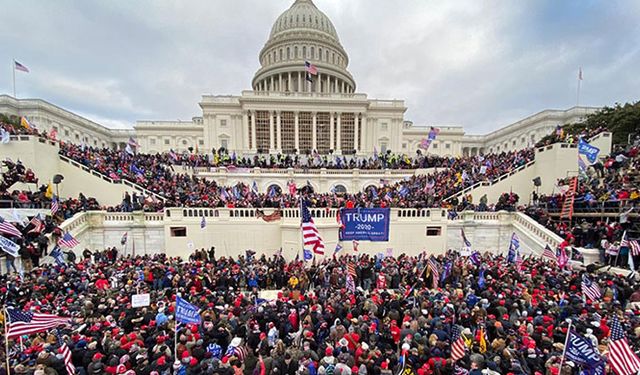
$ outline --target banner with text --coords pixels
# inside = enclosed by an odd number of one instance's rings
[[[360,208],[358,209],[341,209],[341,217],[344,228],[338,232],[341,241],[357,240],[372,241],[389,241],[390,208]]]

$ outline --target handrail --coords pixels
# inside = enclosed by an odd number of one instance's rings
[[[535,160],[532,160],[521,166],[515,169],[505,173],[489,181],[480,181],[444,199],[444,201],[449,201],[449,200],[462,195],[478,187],[483,186],[491,186],[505,179],[510,176],[515,174],[531,166],[535,163]]]
[[[58,154],[59,158],[64,161],[93,175],[113,184],[123,184],[144,193],[149,196],[153,196],[160,200],[165,201],[166,199],[160,195],[145,188],[125,178],[121,178],[121,179],[117,181],[106,175],[100,172],[90,168],[64,155]]]

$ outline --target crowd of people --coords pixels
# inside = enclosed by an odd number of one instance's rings
[[[152,155],[130,153],[108,149],[101,149],[68,144],[62,144],[60,153],[115,180],[126,179],[139,184],[149,190],[162,196],[167,199],[164,205],[170,206],[227,207],[297,207],[299,197],[297,193],[301,189],[310,189],[309,185],[297,186],[291,181],[289,188],[283,191],[274,189],[264,193],[257,192],[254,187],[247,184],[239,183],[233,186],[220,186],[214,181],[189,174],[176,172],[173,167],[172,157],[169,153]],[[453,158],[440,158],[430,165],[442,168],[430,174],[413,176],[397,183],[390,183],[383,180],[380,187],[350,194],[314,193],[311,198],[311,205],[317,207],[341,207],[349,203],[357,207],[440,207],[443,203],[443,199],[478,182],[493,179],[531,161],[534,156],[533,148],[520,151],[480,156]]]
[[[639,222],[637,206],[640,201],[640,173],[638,169],[640,165],[640,143],[635,143],[624,148],[618,147],[605,159],[587,167],[578,177],[578,185],[575,193],[574,212],[596,214],[600,213],[610,215],[606,217],[602,216],[582,217],[572,221],[562,220],[558,217],[568,193],[569,179],[559,182],[562,192],[551,195],[534,196],[534,205],[526,208],[527,214],[569,241],[574,246],[599,249],[601,253],[601,261],[620,267],[640,266],[640,257],[635,256],[636,262],[629,262],[629,257],[633,256],[625,246],[619,246],[625,235],[628,241],[640,237],[640,231],[631,224]]]
[[[308,264],[298,260],[285,261],[282,257],[250,254],[234,258],[216,256],[215,249],[197,251],[187,261],[163,255],[122,257],[113,248],[103,252],[84,252],[76,262],[34,269],[28,273],[2,276],[2,304],[21,311],[52,314],[70,318],[70,324],[9,340],[11,374],[62,374],[66,372],[61,348],[64,343],[70,350],[70,362],[79,374],[249,374],[359,374],[576,374],[580,365],[562,357],[569,323],[607,359],[612,326],[617,318],[633,350],[640,350],[640,286],[637,281],[609,274],[563,269],[540,258],[528,257],[519,265],[507,263],[502,255],[481,254],[478,264],[453,251],[430,258],[424,253],[418,256],[377,257],[347,255]],[[178,296],[198,308],[198,322],[176,324]],[[583,273],[599,286],[603,298],[595,300],[584,296],[580,282]],[[150,304],[133,308],[132,296],[149,293]],[[257,292],[263,290],[274,290],[272,298]],[[459,341],[458,352],[454,355],[452,344]],[[435,272],[427,264],[435,264]]]

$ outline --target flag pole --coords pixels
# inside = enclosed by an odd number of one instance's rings
[[[582,71],[580,66],[580,68],[578,77],[577,94],[576,106],[579,106],[580,98],[580,94],[582,75]]]
[[[15,77],[15,60],[14,58],[12,66],[13,80],[13,97],[16,98],[16,94]]]
[[[8,330],[8,324],[9,320],[7,311],[6,306],[3,308],[4,324],[5,348],[6,362],[6,368],[7,374],[10,373],[10,364],[9,351]]]
[[[566,351],[568,341],[572,326],[572,320],[570,320],[569,323],[568,330],[567,328],[567,333],[564,344],[563,353],[561,359],[561,361],[559,367],[559,373],[562,373],[562,365],[563,367]]]

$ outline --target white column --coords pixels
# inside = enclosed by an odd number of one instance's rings
[[[345,84],[343,80],[341,83],[341,92],[344,93],[345,91]]]
[[[330,112],[330,144],[329,148],[333,150],[335,150],[335,146],[334,141],[335,141],[334,132],[334,116],[333,112]]]
[[[284,91],[282,87],[282,74],[278,74],[278,91]]]
[[[288,72],[288,80],[287,85],[287,89],[290,93],[292,90],[291,73],[292,72]]]
[[[325,92],[329,93],[331,92],[330,87],[330,76],[328,75],[326,75]]]
[[[243,132],[242,149],[245,150],[249,150],[249,136],[250,138],[249,129],[249,124],[247,111],[243,111],[242,116],[242,124]]]
[[[341,154],[341,114],[342,113],[338,112],[337,117],[337,130],[336,149],[336,153]]]
[[[334,79],[334,92],[337,93],[338,93],[338,79],[336,79],[338,78]]]
[[[252,111],[251,114],[251,121],[252,127],[251,131],[252,143],[252,151],[255,152],[257,151],[257,146],[256,127],[256,111]]]
[[[315,81],[316,87],[316,92],[320,93],[321,91],[321,75],[319,72]]]
[[[281,136],[282,132],[281,127],[281,112],[277,110],[276,115],[277,113],[276,126],[277,135],[276,142],[277,140],[276,148],[278,152],[281,152],[282,148],[282,140]]]
[[[269,151],[271,153],[274,151],[275,147],[274,127],[273,116],[273,112],[269,111],[269,138],[270,142]]]
[[[316,112],[313,112],[312,115],[313,116],[312,123],[312,148],[313,150],[317,150],[317,116]]]
[[[359,126],[361,130],[361,137],[360,142],[361,146],[359,151],[364,150],[368,150],[367,133],[368,129],[366,125],[367,121],[365,112],[361,115],[361,119],[359,125]]]
[[[300,76],[301,78],[301,75],[299,71],[297,74],[298,75],[297,84],[297,92],[302,92],[301,81]]]
[[[359,151],[358,148],[358,119],[359,115],[358,113],[354,113],[354,142],[353,149],[357,151]]]
[[[294,124],[294,136],[295,148],[297,151],[297,153],[300,153],[299,146],[299,112],[295,111]]]

